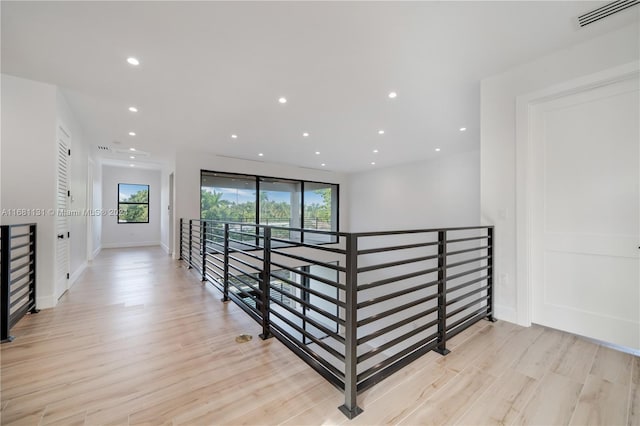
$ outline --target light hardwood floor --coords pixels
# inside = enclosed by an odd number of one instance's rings
[[[382,424],[423,425],[431,424],[640,425],[640,359],[562,332],[535,326],[527,329],[501,321],[494,323],[482,321],[450,341],[451,354],[445,357],[431,352],[360,396],[360,404],[365,412],[350,422],[336,409],[343,401],[341,394],[275,339],[260,341],[258,325],[232,303],[221,303],[219,294],[157,248],[105,249],[55,308],[24,318],[12,331],[17,340],[1,345],[1,424],[41,425],[160,424],[200,425],[227,424],[272,424],[305,425],[345,424],[364,425]],[[255,336],[249,343],[238,344],[233,339],[242,332]]]

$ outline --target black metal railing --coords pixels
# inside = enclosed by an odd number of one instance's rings
[[[0,318],[2,322],[0,332],[0,340],[4,342],[13,340],[9,333],[12,327],[28,312],[36,313],[36,224],[32,224],[6,225],[0,226]]]
[[[181,219],[180,257],[188,267],[196,269],[203,281],[209,281],[223,293],[223,301],[232,300],[262,326],[261,338],[276,337],[329,381],[345,392],[345,404],[338,408],[351,419],[361,412],[357,405],[357,395],[431,350],[447,355],[447,340],[483,318],[493,320],[493,226],[362,233],[346,233],[250,224]],[[303,232],[319,243],[300,243],[299,235]]]

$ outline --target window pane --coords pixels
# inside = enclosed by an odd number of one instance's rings
[[[260,197],[259,201],[260,211],[260,224],[281,227],[299,228],[301,215],[301,182],[281,179],[265,178],[260,178]],[[289,231],[274,229],[271,235],[278,238],[292,239],[290,240],[299,241],[299,232]]]
[[[149,215],[148,204],[119,204],[120,213],[117,219],[119,223],[149,223]]]
[[[119,184],[119,202],[134,203],[149,203],[149,185],[129,184]]]
[[[304,228],[326,231],[337,231],[337,200],[338,194],[337,185],[311,182],[305,182],[304,187]],[[305,242],[329,242],[336,239],[330,236],[310,233],[305,233]]]
[[[206,172],[202,172],[201,181],[201,219],[255,223],[256,217],[256,189],[255,178],[246,176]]]

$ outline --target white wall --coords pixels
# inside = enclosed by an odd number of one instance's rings
[[[117,224],[117,215],[105,215],[102,219],[102,248],[129,247],[153,245],[159,245],[161,240],[161,206],[160,202],[161,196],[161,172],[157,170],[151,170],[126,167],[118,167],[103,165],[102,170],[102,211],[112,212],[117,210],[118,204],[118,183],[124,183],[149,185],[150,202],[149,209],[149,223],[131,224]]]
[[[82,129],[74,114],[60,90],[57,90],[56,101],[57,105],[58,121],[71,135],[70,143],[71,155],[70,162],[69,189],[71,194],[69,209],[74,211],[83,212],[83,214],[69,217],[70,245],[70,285],[72,285],[86,266],[87,256],[87,222],[88,218],[85,214],[88,205],[87,194],[87,188],[90,183],[87,182],[88,168],[88,147]]]
[[[436,159],[349,175],[349,212],[351,231],[357,232],[462,226],[479,225],[479,175],[480,167],[478,151],[441,156]]]
[[[516,281],[518,256],[525,255],[516,251],[516,199],[523,194],[516,194],[516,98],[523,95],[545,89],[558,84],[634,61],[639,60],[640,44],[639,29],[635,24],[610,33],[483,80],[481,84],[481,210],[483,223],[496,224],[494,253],[495,259],[494,273],[496,278],[496,314],[499,318],[514,322],[523,322],[518,319]]]
[[[0,195],[5,213],[0,218],[0,222],[4,225],[33,222],[37,223],[37,258],[38,264],[36,277],[37,307],[44,308],[54,306],[54,263],[55,243],[54,214],[30,216],[15,216],[5,209],[55,209],[56,179],[55,169],[56,161],[56,88],[50,85],[18,78],[2,74],[1,79],[2,98],[1,103],[1,117],[2,121],[1,138],[2,161],[0,169],[2,185]]]
[[[340,185],[339,214],[340,231],[348,231],[348,195],[345,175],[339,173],[264,162],[236,159],[195,152],[179,152],[176,157],[174,189],[175,222],[174,253],[179,252],[179,218],[191,219],[200,217],[200,174],[201,170],[248,174],[255,175],[332,183]]]

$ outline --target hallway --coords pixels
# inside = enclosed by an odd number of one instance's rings
[[[344,396],[275,339],[259,340],[259,326],[232,303],[221,303],[219,293],[157,248],[104,249],[54,308],[24,318],[12,331],[16,341],[1,345],[2,425],[191,424],[405,424],[640,424],[640,359],[598,345],[571,335],[540,327],[523,328],[501,321],[493,324],[482,320],[450,341],[451,354],[444,358],[431,352],[359,397],[364,412],[350,423],[337,409]],[[234,339],[241,332],[253,335],[251,342],[239,344]]]

